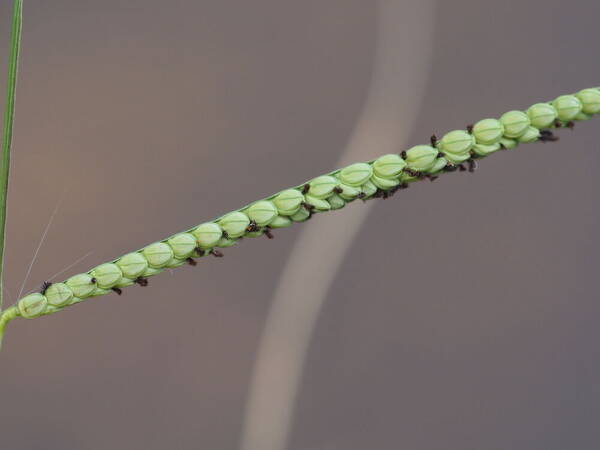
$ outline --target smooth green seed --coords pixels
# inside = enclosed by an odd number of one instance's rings
[[[308,219],[311,215],[309,211],[305,208],[301,208],[293,215],[289,218],[295,222],[302,222]]]
[[[531,106],[527,111],[528,116],[531,122],[531,125],[539,129],[550,127],[554,122],[558,116],[556,109],[549,103],[538,103]]]
[[[95,287],[94,291],[91,293],[89,297],[93,297],[102,296],[112,292],[110,289],[101,288],[99,287]]]
[[[503,138],[502,138],[500,142],[501,146],[505,148],[506,149],[513,149],[518,146],[518,141],[513,139]]]
[[[148,262],[144,256],[138,252],[134,252],[125,255],[119,259],[116,263],[119,267],[126,278],[134,279],[144,273],[148,266]]]
[[[284,216],[278,216],[270,223],[269,227],[274,228],[285,228],[290,226],[294,223],[288,217]]]
[[[146,258],[150,267],[156,268],[160,268],[165,266],[170,261],[173,256],[173,252],[170,246],[162,242],[157,242],[150,245],[143,249],[142,253]]]
[[[523,135],[518,138],[519,143],[530,143],[534,142],[538,140],[540,136],[540,132],[537,128],[533,127],[530,126]]]
[[[386,178],[378,177],[378,176],[374,174],[371,178],[372,183],[377,187],[383,190],[388,190],[396,186],[400,183],[399,180],[390,179]]]
[[[304,199],[303,194],[299,191],[295,189],[288,189],[283,191],[277,195],[273,198],[273,202],[278,210],[279,214],[287,216],[295,214],[299,210]]]
[[[471,157],[470,153],[467,153],[457,154],[449,152],[445,152],[444,154],[446,159],[453,164],[457,165],[462,163],[469,159]],[[432,170],[428,171],[429,172]]]
[[[181,266],[185,264],[186,263],[186,259],[182,259],[173,257],[167,264],[166,267],[169,268],[176,268]]]
[[[484,119],[477,122],[473,127],[473,135],[477,144],[492,145],[498,143],[504,133],[504,127],[500,121],[495,119]]]
[[[46,309],[43,313],[43,315],[48,315],[52,314],[56,312],[62,311],[65,308],[63,307],[57,307],[50,305],[48,305]],[[66,305],[64,306],[68,306],[70,305]]]
[[[376,175],[383,178],[396,178],[400,175],[402,171],[407,165],[405,161],[397,154],[388,154],[380,157],[373,163],[373,170]]]
[[[184,259],[192,255],[197,245],[195,236],[190,233],[180,233],[169,238],[167,242],[171,248],[175,257],[179,258]]]
[[[586,89],[579,91],[576,95],[581,102],[583,106],[582,111],[586,114],[596,114],[600,113],[600,91],[597,89]]]
[[[65,284],[73,291],[74,296],[80,298],[84,298],[90,295],[95,290],[95,286],[92,280],[92,276],[88,274],[78,274],[68,279]]]
[[[134,280],[131,279],[126,277],[123,277],[117,282],[116,287],[122,288],[130,286],[134,284]]]
[[[581,121],[590,120],[593,116],[593,115],[580,112],[575,118],[575,120]]]
[[[278,211],[274,203],[270,201],[260,201],[255,203],[248,208],[246,212],[249,218],[255,222],[259,226],[266,226],[270,224],[273,219],[278,215]]]
[[[121,278],[123,274],[119,267],[115,264],[111,263],[106,263],[97,267],[91,271],[91,275],[96,278],[96,282],[97,286],[103,289],[109,289],[114,286]]]
[[[164,270],[164,268],[158,268],[148,267],[142,276],[144,277],[148,277],[157,275],[163,272]]]
[[[48,304],[46,297],[39,293],[33,293],[19,300],[18,305],[18,309],[21,316],[28,319],[38,317],[46,311]]]
[[[439,172],[447,166],[448,162],[447,158],[442,157],[438,157],[435,162],[433,166],[428,172],[430,174],[434,174]]]
[[[45,292],[45,295],[49,304],[56,307],[61,307],[68,304],[73,297],[73,292],[66,284],[62,283],[55,283],[48,287]]]
[[[318,211],[327,211],[331,209],[331,207],[329,203],[325,200],[320,199],[312,196],[308,193],[305,197],[306,202],[311,205],[315,207]]]
[[[339,194],[340,197],[346,201],[351,201],[355,199],[361,192],[359,189],[349,186],[340,183],[339,187],[343,190]]]
[[[250,223],[250,220],[247,215],[238,211],[227,214],[222,218],[218,222],[221,227],[227,234],[230,238],[234,238],[239,237],[244,235]]]
[[[574,119],[582,110],[583,106],[580,100],[576,97],[572,95],[564,95],[556,98],[552,103],[556,109],[558,114],[558,118],[564,121],[569,121]]]
[[[474,146],[473,150],[477,155],[482,156],[486,156],[494,152],[498,151],[501,147],[500,143],[496,143],[491,145],[477,144]]]
[[[373,172],[373,168],[369,164],[365,163],[355,163],[341,170],[338,175],[341,181],[345,184],[353,187],[357,187],[362,185],[369,179]]]
[[[442,139],[439,142],[439,148],[445,153],[450,153],[457,156],[468,154],[475,142],[474,137],[466,131],[462,130],[454,130],[444,135]]]
[[[339,195],[335,194],[334,194],[327,199],[327,201],[330,205],[332,210],[335,210],[340,209],[344,207],[346,203],[345,202]]]
[[[405,159],[409,168],[419,172],[425,172],[432,168],[439,153],[437,149],[427,145],[417,145],[406,151],[406,157]]]
[[[215,223],[205,223],[200,225],[191,232],[196,237],[199,247],[203,249],[208,249],[214,247],[220,239],[222,235],[222,230],[220,226]]]
[[[362,185],[361,190],[364,195],[364,199],[371,197],[377,192],[377,188],[371,181],[367,181]]]
[[[309,194],[313,197],[321,199],[325,199],[326,198],[333,193],[333,189],[338,185],[338,180],[332,176],[327,175],[323,176],[320,176],[316,178],[309,182]]]
[[[225,248],[230,247],[234,245],[239,241],[236,239],[225,238],[223,237],[217,242],[216,247]]]
[[[516,138],[522,135],[527,129],[530,125],[530,121],[528,116],[523,112],[514,110],[506,113],[501,116],[500,121],[503,125],[505,130],[504,132],[504,136],[510,138]]]

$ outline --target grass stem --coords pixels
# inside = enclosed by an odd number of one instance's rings
[[[15,108],[15,99],[22,26],[22,0],[15,0],[14,4],[8,74],[7,83],[6,106],[4,120],[4,126],[2,144],[2,165],[0,169],[0,312],[3,304],[3,292],[2,287],[3,281],[4,257],[6,226],[6,216],[10,166],[10,154],[12,142]],[[3,333],[4,327],[7,322],[2,322],[3,314],[0,318],[0,340]]]

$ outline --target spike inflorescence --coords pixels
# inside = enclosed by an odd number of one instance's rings
[[[432,135],[429,145],[418,145],[398,154],[387,154],[369,162],[357,163],[316,178],[302,185],[288,189],[220,217],[99,266],[86,273],[76,275],[60,283],[44,283],[40,292],[24,296],[10,311],[11,317],[32,318],[56,312],[86,299],[114,292],[120,295],[123,288],[133,285],[147,286],[149,277],[156,275],[168,268],[175,268],[185,264],[196,265],[195,258],[224,255],[217,249],[232,246],[245,237],[272,236],[273,230],[308,220],[315,214],[343,208],[346,204],[357,199],[387,198],[410,183],[423,179],[435,180],[442,172],[473,171],[478,160],[502,149],[512,149],[521,143],[557,141],[552,129],[565,127],[572,128],[575,121],[586,120],[600,113],[600,87],[583,90],[573,95],[563,95],[550,102],[536,104],[524,111],[509,111],[497,119],[484,119],[463,130],[450,131],[440,139]]]

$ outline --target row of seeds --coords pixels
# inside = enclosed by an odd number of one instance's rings
[[[433,139],[431,145],[418,145],[400,154],[388,154],[367,163],[357,163],[327,175],[318,177],[303,186],[285,190],[268,199],[259,201],[242,210],[229,213],[215,221],[202,224],[191,230],[173,236],[164,241],[154,243],[139,251],[128,254],[111,263],[105,263],[86,273],[73,276],[64,282],[52,284],[42,292],[28,295],[18,302],[19,315],[29,318],[54,312],[84,299],[101,295],[138,283],[169,268],[181,266],[192,258],[203,256],[218,247],[228,247],[235,244],[240,238],[261,236],[270,229],[283,228],[308,219],[313,213],[339,209],[357,198],[367,199],[376,194],[378,190],[389,191],[404,183],[414,181],[425,174],[432,175],[476,157],[484,157],[502,148],[511,149],[522,143],[534,142],[540,138],[543,129],[568,125],[571,121],[588,119],[594,114],[600,113],[600,88],[584,89],[574,95],[560,96],[551,102],[535,104],[526,111],[509,111],[497,119],[484,119],[465,130],[450,131],[439,140]]]

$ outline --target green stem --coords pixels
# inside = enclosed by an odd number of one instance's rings
[[[4,127],[2,145],[2,165],[0,171],[0,310],[2,309],[3,299],[3,279],[6,220],[7,199],[10,167],[10,153],[12,141],[15,106],[15,97],[21,36],[22,20],[22,0],[15,0],[14,5],[13,18],[11,36],[11,44],[7,84],[6,107],[4,121]],[[5,322],[0,331],[2,334],[5,324]]]
[[[1,348],[5,330],[8,323],[12,320],[18,316],[18,311],[15,306],[11,306],[5,310],[0,313],[0,350]]]

